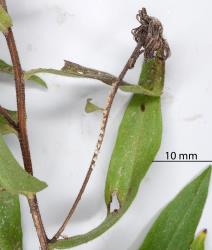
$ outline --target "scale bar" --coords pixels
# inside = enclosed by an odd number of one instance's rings
[[[212,164],[212,160],[156,160],[152,162],[205,162],[207,163],[211,162]]]

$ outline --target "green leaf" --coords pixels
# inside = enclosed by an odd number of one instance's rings
[[[126,110],[119,129],[115,146],[112,155],[107,176],[105,191],[105,199],[107,207],[109,208],[113,195],[116,195],[121,207],[127,203],[131,203],[136,194],[141,181],[145,175],[156,155],[160,147],[162,134],[162,120],[160,102],[160,98],[141,95],[134,95],[131,100]],[[162,92],[164,79],[164,63],[156,58],[144,63],[140,80],[140,84],[149,88],[150,89],[160,89]]]
[[[38,76],[34,74],[30,74],[29,76],[26,72],[24,72],[24,76],[26,80],[30,80],[36,83],[42,87],[47,88],[47,84],[46,83],[43,79]],[[0,59],[0,72],[6,73],[8,74],[12,74],[10,75],[14,74],[13,69],[13,67],[12,66],[8,64],[4,61]]]
[[[207,231],[206,229],[201,232],[199,234],[194,240],[191,246],[191,250],[204,250],[205,248],[205,240],[207,235]]]
[[[10,151],[3,139],[2,135],[0,135],[0,186],[9,192],[13,194],[22,194],[28,196],[37,192],[38,192],[47,187],[46,183],[43,182],[34,177],[29,174],[24,170],[23,170]]]
[[[0,192],[0,249],[5,250],[21,250],[22,248],[22,237],[21,220],[20,207],[18,195],[13,195],[7,192]]]
[[[4,134],[3,135],[11,133],[15,133],[15,134],[17,133],[15,129],[9,125],[9,124],[5,118],[0,114],[0,134]],[[17,122],[17,112],[15,111],[6,110],[15,121]]]
[[[50,249],[67,249],[86,243],[96,238],[101,235],[114,225],[119,219],[124,212],[125,212],[125,208],[121,208],[117,213],[115,212],[108,214],[107,218],[97,227],[89,232],[85,234],[74,236],[66,239],[62,239],[57,241],[54,243],[50,243],[49,246]]]
[[[160,146],[162,133],[162,122],[160,106],[160,98],[137,95],[132,98],[132,99],[127,108],[120,126],[117,139],[110,163],[106,182],[105,195],[105,200],[108,207],[110,207],[111,200],[113,195],[116,195],[121,207],[130,199],[131,201],[136,194],[140,183],[142,179],[145,175],[156,155]]]
[[[89,98],[88,97],[85,109],[86,114],[87,113],[91,113],[97,111],[102,111],[104,110],[91,102],[92,100],[93,99]]]
[[[141,250],[148,250],[152,249],[157,250],[185,250],[189,249],[192,241],[202,213],[207,196],[211,172],[211,167],[208,167],[204,172],[185,187],[165,208],[161,213],[159,217],[155,222],[152,227],[145,239],[140,249]]]
[[[32,81],[36,83],[42,87],[47,88],[48,88],[47,84],[46,83],[43,79],[36,75],[31,75],[28,79],[26,75],[25,78],[27,80],[28,80]]]
[[[0,7],[0,30],[1,32],[5,32],[9,29],[8,28],[12,26],[12,22],[11,18],[2,6],[1,4]]]
[[[12,66],[8,64],[4,61],[0,59],[0,71],[4,73],[13,74],[13,67]]]
[[[134,95],[128,105],[120,125],[116,142],[112,155],[107,176],[105,191],[105,200],[108,210],[108,214],[105,220],[96,228],[85,234],[74,236],[67,239],[59,240],[56,242],[49,245],[50,248],[64,249],[73,247],[87,242],[96,238],[105,232],[121,218],[131,204],[135,197],[140,183],[150,166],[160,146],[162,133],[162,122],[160,104],[160,97],[156,97],[140,95]],[[148,61],[144,63],[139,83],[141,87],[143,86],[151,91],[156,89],[161,92],[163,88],[165,66],[164,62],[156,58]],[[112,198],[118,198],[120,209],[112,211],[110,209]]]

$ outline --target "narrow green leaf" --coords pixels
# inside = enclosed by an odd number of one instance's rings
[[[30,74],[29,76],[26,72],[24,72],[24,76],[26,80],[30,80],[45,88],[47,88],[47,84],[46,83],[43,79],[38,76],[34,74]],[[11,74],[12,76],[13,72],[13,68],[12,66],[8,64],[4,61],[0,59],[0,72],[6,73],[9,74]]]
[[[204,250],[205,248],[205,242],[207,234],[207,230],[206,229],[201,232],[199,234],[194,240],[191,246],[191,250]]]
[[[44,73],[56,75],[62,76],[73,77],[78,77],[78,76],[71,73],[65,72],[65,71],[52,68],[35,68],[37,69],[32,69],[28,71],[25,72],[26,77],[29,78],[31,75],[40,73]]]
[[[5,189],[9,192],[13,194],[23,194],[27,196],[32,194],[38,192],[47,187],[46,183],[45,183],[30,175],[24,170],[22,169],[10,151],[3,139],[2,135],[0,135],[0,186]]]
[[[192,241],[202,213],[207,196],[210,179],[211,171],[211,167],[209,167],[199,176],[190,183],[176,196],[174,200],[169,203],[167,207],[162,211],[159,217],[155,222],[150,231],[146,237],[140,249],[141,250],[148,250],[152,249],[157,250],[185,250],[189,249]]]
[[[18,195],[13,195],[7,192],[0,192],[0,249],[5,250],[21,250],[22,248],[22,237],[21,220],[20,207]]]
[[[12,26],[12,20],[11,18],[2,6],[1,4],[0,7],[0,30],[1,32],[5,32],[9,29],[8,28]]]
[[[3,135],[11,133],[15,133],[15,134],[17,133],[15,129],[9,125],[9,124],[1,114],[0,115],[0,134],[4,134]],[[18,112],[14,111],[7,110],[7,111],[13,119],[17,122],[17,113]]]
[[[87,113],[91,113],[97,111],[102,111],[104,110],[93,103],[91,102],[92,100],[93,99],[89,98],[88,97],[85,109],[86,114]]]
[[[116,195],[121,207],[123,206],[125,202],[135,196],[141,180],[145,175],[153,160],[160,146],[162,131],[162,123],[160,107],[160,98],[150,98],[146,96],[134,96],[129,105],[122,120],[114,150],[112,156],[106,181],[105,196],[105,202],[109,208],[113,195]]]
[[[29,80],[34,82],[41,86],[41,87],[48,88],[47,84],[46,83],[43,79],[36,75],[32,75],[28,78],[25,77],[26,80]]]
[[[126,110],[119,129],[118,135],[111,159],[107,176],[105,191],[105,200],[108,207],[110,207],[111,200],[113,195],[116,195],[121,207],[127,202],[130,204],[137,192],[140,183],[150,166],[157,153],[161,143],[162,129],[162,120],[160,104],[160,98],[141,95],[134,95],[129,104]],[[149,87],[149,89],[163,89],[164,75],[164,63],[156,58],[144,63],[140,80],[140,84],[143,86]]]
[[[108,210],[108,214],[105,220],[96,228],[85,234],[71,237],[67,239],[59,240],[55,243],[48,245],[52,249],[64,249],[73,247],[87,242],[96,238],[105,232],[121,218],[131,204],[137,192],[140,183],[150,166],[160,146],[162,131],[162,122],[160,104],[160,97],[156,97],[141,95],[134,95],[128,105],[120,126],[115,146],[112,155],[107,176],[105,191],[105,199]],[[141,87],[145,86],[146,89],[155,90],[162,92],[164,79],[165,63],[157,58],[148,61],[144,63],[139,83]],[[111,211],[110,207],[113,196],[119,200],[119,209]]]

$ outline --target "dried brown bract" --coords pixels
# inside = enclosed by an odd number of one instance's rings
[[[145,8],[142,8],[139,12],[136,17],[138,21],[142,24],[138,27],[132,30],[132,33],[136,42],[141,44],[143,49],[139,52],[144,54],[145,59],[153,58],[157,54],[161,59],[166,60],[170,55],[170,50],[169,46],[167,42],[163,37],[163,27],[161,23],[157,18],[149,16]]]

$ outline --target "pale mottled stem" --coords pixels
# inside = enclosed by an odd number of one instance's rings
[[[103,116],[100,127],[100,131],[97,142],[95,150],[89,167],[83,183],[81,188],[69,212],[62,225],[54,236],[51,241],[52,242],[56,241],[61,235],[67,225],[69,221],[76,209],[79,202],[80,201],[83,194],[91,176],[92,172],[94,168],[101,148],[105,133],[108,120],[110,112],[113,102],[114,99],[120,84],[122,81],[128,70],[132,68],[141,52],[141,47],[142,47],[141,43],[138,43],[132,54],[126,64],[116,81],[112,84],[112,87],[107,98],[106,104],[104,109],[103,112]]]

